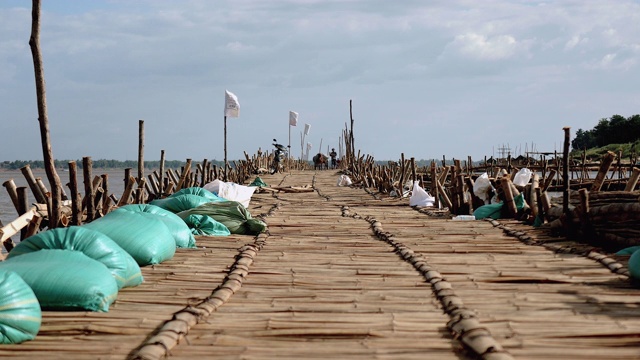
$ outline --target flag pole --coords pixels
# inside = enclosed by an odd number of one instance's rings
[[[224,181],[227,182],[227,171],[228,167],[227,154],[227,117],[225,114],[224,119]]]
[[[289,140],[288,144],[287,159],[287,165],[289,168],[291,174],[291,163],[290,165],[291,157],[291,123],[289,123],[289,136],[288,140]]]

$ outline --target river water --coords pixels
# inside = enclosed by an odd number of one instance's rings
[[[92,173],[93,177],[108,173],[108,183],[109,193],[113,193],[119,198],[122,194],[124,190],[124,169],[93,169]],[[0,188],[0,220],[5,225],[16,219],[18,215],[12,202],[5,188]],[[0,171],[0,183],[13,179],[17,186],[28,186],[26,179],[20,170],[8,170],[4,169]],[[66,194],[70,193],[69,189],[66,185],[69,181],[69,171],[57,170]],[[43,182],[49,187],[49,182],[46,176],[44,169],[32,169],[34,176],[42,178]],[[84,196],[84,188],[82,174],[82,169],[78,169],[78,176],[77,180],[79,188],[79,192]],[[29,205],[33,204],[35,200],[30,189],[28,189],[29,201]]]

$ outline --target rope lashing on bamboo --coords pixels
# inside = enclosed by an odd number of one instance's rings
[[[629,271],[623,264],[608,256],[598,252],[592,247],[586,247],[582,249],[579,249],[574,246],[566,246],[547,244],[543,242],[535,240],[524,232],[515,230],[493,219],[484,219],[490,222],[493,226],[502,230],[505,234],[517,238],[526,245],[543,246],[548,249],[557,253],[569,253],[579,255],[594,260],[609,269],[611,272],[628,277],[630,276]]]
[[[396,254],[409,263],[430,283],[437,298],[450,318],[447,324],[455,339],[459,341],[481,358],[488,360],[512,360],[513,358],[492,336],[488,329],[482,326],[476,316],[475,312],[465,307],[461,298],[455,295],[452,285],[436,270],[431,267],[424,258],[422,254],[416,253],[409,247],[396,240],[393,234],[384,231],[380,222],[372,217],[363,217],[354,212],[352,213],[348,206],[342,206],[342,216],[365,220],[369,223],[376,237],[392,246]]]
[[[249,269],[258,253],[264,246],[269,236],[269,231],[257,235],[254,239],[254,243],[245,245],[240,248],[235,260],[228,273],[221,283],[208,298],[196,305],[187,307],[174,314],[171,320],[167,321],[158,331],[155,335],[146,340],[130,358],[134,360],[145,360],[160,359],[170,355],[170,351],[184,339],[188,342],[186,336],[191,328],[198,323],[204,320],[230,299],[230,297],[242,287],[244,281],[249,273]],[[268,213],[257,215],[261,217],[273,215],[280,207],[280,202],[271,207]]]

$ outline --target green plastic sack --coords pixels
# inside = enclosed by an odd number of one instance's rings
[[[201,196],[189,194],[184,194],[173,197],[168,197],[164,199],[160,199],[151,201],[150,204],[153,205],[158,206],[173,213],[177,213],[191,209],[207,203],[211,202],[211,200]]]
[[[85,310],[107,312],[111,304],[117,298],[118,288],[116,282],[108,268],[104,264],[92,259],[78,251],[52,249],[54,250],[41,250],[10,258],[0,263],[0,270],[9,270],[15,272],[30,286],[37,298],[42,309],[53,310]]]
[[[185,218],[184,221],[191,229],[194,235],[221,236],[228,236],[231,234],[228,228],[223,224],[217,221],[206,215],[201,215],[193,214],[195,215],[190,215]]]
[[[259,176],[255,178],[253,182],[248,185],[248,186],[263,187],[268,187],[268,186]]]
[[[191,231],[191,230],[183,220],[175,214],[169,211],[154,205],[142,204],[133,204],[129,205],[123,206],[113,211],[126,211],[147,213],[157,215],[160,220],[166,225],[174,239],[177,247],[180,248],[196,248],[195,239]]]
[[[633,247],[628,247],[618,251],[617,253],[616,251],[616,255],[632,255],[638,250],[640,250],[640,246],[631,246]]]
[[[503,206],[503,203],[497,203],[493,204],[489,204],[478,207],[473,213],[474,217],[478,220],[487,218],[491,218],[496,220],[500,218]]]
[[[629,259],[628,264],[628,269],[630,274],[632,278],[639,280],[640,280],[640,251],[635,251],[631,256]]]
[[[0,344],[15,344],[34,339],[39,331],[42,319],[40,305],[34,293],[27,283],[16,273],[5,269],[0,271]]]
[[[178,191],[170,195],[169,197],[175,197],[187,194],[200,196],[205,198],[211,201],[225,201],[227,200],[218,196],[212,192],[203,188],[199,187],[188,187],[190,188],[185,188]]]
[[[174,239],[166,225],[159,219],[157,215],[141,212],[119,211],[112,211],[103,217],[83,226],[90,229],[98,231],[108,236],[133,257],[140,266],[143,266],[161,263],[172,258],[176,250],[176,244]]]
[[[234,201],[227,201],[223,202],[216,202],[204,204],[196,208],[178,213],[178,216],[184,219],[191,215],[206,215],[223,224],[227,227],[232,234],[244,234],[255,235],[265,231],[266,227],[265,223],[259,220],[252,218],[250,213],[241,203]]]
[[[37,251],[56,249],[78,251],[95,260],[99,261],[107,267],[115,279],[119,289],[125,287],[136,286],[142,283],[143,279],[140,268],[134,259],[108,236],[97,231],[78,226],[71,226],[67,228],[58,228],[38,233],[19,243],[8,255],[8,259]]]

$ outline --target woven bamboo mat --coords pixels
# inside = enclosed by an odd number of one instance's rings
[[[449,318],[431,286],[417,270],[399,256],[390,245],[377,238],[365,218],[376,218],[388,234],[420,256],[450,284],[451,289],[504,349],[516,359],[636,359],[640,357],[640,296],[628,279],[583,256],[552,251],[542,246],[526,244],[483,221],[459,222],[427,216],[408,207],[408,199],[377,199],[363,190],[336,187],[337,174],[333,171],[303,171],[262,177],[270,186],[316,186],[316,193],[262,193],[254,195],[250,209],[253,215],[265,212],[276,203],[281,204],[273,216],[268,217],[270,237],[255,258],[241,288],[215,312],[192,327],[179,345],[169,350],[171,359],[372,359],[454,359],[475,358],[447,329]],[[198,238],[198,250],[180,250],[172,260],[156,266],[143,268],[145,283],[135,288],[122,289],[109,313],[69,312],[44,312],[42,331],[35,340],[15,346],[0,345],[1,358],[104,359],[126,359],[178,311],[207,297],[220,285],[241,246],[253,242],[252,236],[233,236],[222,238]],[[553,238],[545,232],[512,222],[508,225],[531,234],[536,239],[571,245],[570,240]],[[342,216],[343,205],[364,218]]]

